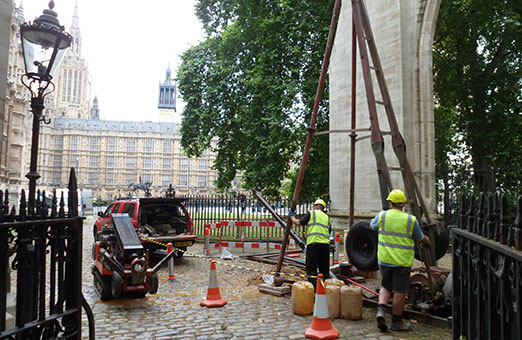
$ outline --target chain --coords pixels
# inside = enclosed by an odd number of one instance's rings
[[[217,261],[214,261],[218,264],[229,267],[254,272],[265,274],[276,275],[280,275],[292,277],[309,278],[318,278],[318,276],[308,276],[304,274],[296,274],[279,272],[271,271],[266,271],[258,269],[245,267],[226,263]],[[202,256],[194,254],[179,248],[173,247],[175,249],[193,257],[210,262],[212,260],[207,257]],[[159,242],[142,235],[138,236],[142,239],[161,246],[168,248],[166,244]]]

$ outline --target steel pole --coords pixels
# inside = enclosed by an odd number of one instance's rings
[[[327,72],[334,40],[341,4],[341,0],[336,0],[334,6],[327,43],[322,64],[321,72],[317,88],[315,101],[309,127],[308,128],[308,134],[297,180],[291,204],[291,208],[294,209],[297,204],[303,179],[310,148],[314,133],[319,105],[324,87],[324,82]],[[287,245],[292,223],[290,219],[288,218],[280,254],[276,268],[276,272],[279,273],[282,267],[284,257],[285,249]]]
[[[352,131],[350,135],[351,140],[350,159],[350,192],[349,215],[349,226],[352,227],[354,220],[354,199],[355,177],[355,155],[356,139],[357,135],[355,131],[356,127],[356,61],[357,51],[356,30],[355,21],[352,13],[352,73],[351,104],[351,127]]]
[[[40,92],[38,96],[32,97],[31,102],[31,107],[33,115],[32,137],[31,144],[30,167],[30,171],[26,175],[29,181],[28,210],[28,215],[34,215],[35,209],[36,182],[40,177],[37,171],[38,153],[39,141],[40,123],[42,112],[44,107],[43,102],[43,97]]]

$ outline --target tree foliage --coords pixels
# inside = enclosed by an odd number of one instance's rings
[[[492,190],[495,186],[511,192],[521,192],[522,162],[522,2],[515,0],[444,0],[441,5],[434,42],[434,88],[436,99],[435,121],[436,129],[437,170],[440,177],[444,163],[448,162],[454,185],[462,185],[459,179],[469,178],[469,173],[473,173],[474,187],[482,191]]]
[[[218,154],[213,168],[218,169],[217,187],[225,190],[229,188],[237,172],[243,172],[242,180],[244,189],[257,189],[276,197],[281,187],[281,181],[287,177],[290,164],[299,161],[296,156],[303,146],[307,134],[306,126],[311,114],[334,1],[302,0],[199,0],[196,6],[197,16],[203,24],[206,34],[205,40],[184,52],[177,76],[179,91],[186,103],[182,121],[182,146],[189,156],[198,156],[206,149],[210,148]],[[314,169],[318,165],[328,164],[328,143],[318,141],[315,145],[321,149],[311,157],[307,169]],[[318,124],[324,126],[328,119],[327,109],[328,101],[325,95],[320,106]],[[328,171],[320,173],[323,193],[328,190]]]

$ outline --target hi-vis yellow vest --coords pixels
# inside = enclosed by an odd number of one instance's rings
[[[378,260],[383,263],[392,264],[405,267],[411,267],[413,263],[414,253],[414,246],[413,231],[416,218],[413,216],[397,209],[391,209],[389,210],[380,212],[378,223],[379,227],[378,242]]]
[[[320,210],[310,210],[310,220],[307,226],[307,238],[306,245],[313,243],[330,244],[329,235],[329,228],[331,224],[331,218],[327,214]]]

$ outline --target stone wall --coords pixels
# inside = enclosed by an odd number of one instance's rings
[[[6,113],[5,111],[6,105],[7,77],[7,72],[9,56],[10,37],[12,10],[12,4],[11,0],[0,0],[0,133],[0,152],[4,151],[5,140],[4,133],[4,124]]]
[[[435,210],[435,163],[433,109],[432,66],[432,42],[440,0],[367,0],[366,3],[373,33],[399,127],[407,145],[407,154],[426,204],[431,212]],[[351,65],[352,19],[351,2],[345,0],[342,7],[329,69],[330,89],[330,129],[351,129]],[[350,159],[350,139],[348,133],[330,134],[330,193],[332,204],[330,213],[334,218],[334,227],[345,230],[348,226]],[[369,218],[381,209],[381,204],[375,159],[369,138],[356,142],[355,167],[355,218]],[[357,57],[357,91],[356,106],[357,128],[370,128],[369,115],[359,55]],[[385,135],[385,155],[389,167],[398,167],[398,161],[391,146],[391,136]],[[390,130],[383,106],[377,104],[380,127],[383,132]],[[392,185],[397,188],[404,188],[400,171],[391,171]],[[373,85],[377,100],[381,100],[379,88],[373,71]],[[358,132],[358,137],[369,136],[369,132]]]

